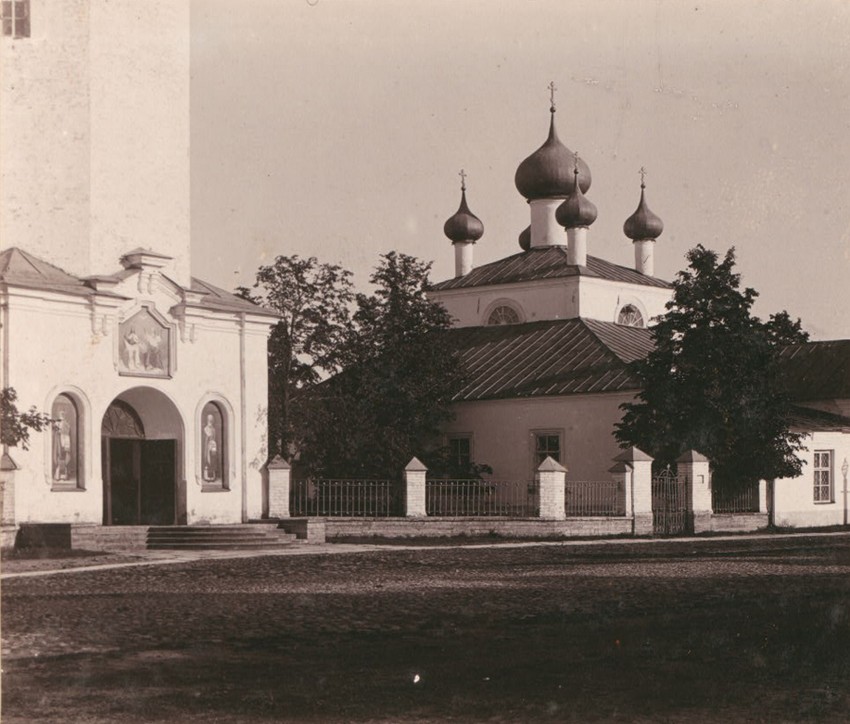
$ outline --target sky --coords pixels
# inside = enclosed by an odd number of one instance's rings
[[[193,274],[227,288],[252,283],[257,268],[280,255],[310,256],[349,268],[362,291],[381,254],[394,249],[433,262],[433,282],[454,276],[453,248],[441,229],[459,205],[460,168],[466,171],[468,204],[486,228],[474,251],[476,267],[520,251],[516,237],[529,223],[529,207],[513,185],[517,165],[544,142],[549,128],[549,81],[556,83],[556,123],[561,140],[589,164],[593,181],[587,195],[600,212],[588,235],[588,253],[631,267],[634,252],[621,227],[639,203],[640,167],[646,167],[647,202],[666,225],[655,247],[655,274],[670,281],[686,265],[685,252],[700,243],[721,253],[734,246],[743,284],[760,292],[754,312],[765,317],[784,308],[816,339],[850,338],[850,148],[850,3],[843,0],[784,1],[564,0],[240,0],[192,0],[192,222]]]

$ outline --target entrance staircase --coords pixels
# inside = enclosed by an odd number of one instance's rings
[[[147,528],[146,549],[151,550],[266,550],[278,549],[292,544],[296,536],[279,529],[276,523],[262,524],[187,526],[152,526]]]

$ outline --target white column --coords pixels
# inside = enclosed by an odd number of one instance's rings
[[[537,477],[539,494],[539,515],[540,519],[559,520],[564,520],[566,516],[565,511],[565,480],[567,469],[548,456],[538,468],[536,473]]]
[[[632,516],[633,510],[633,491],[632,468],[627,464],[623,462],[618,462],[609,469],[613,479],[620,487],[624,492],[624,514],[627,518]]]
[[[273,460],[269,462],[267,466],[269,490],[269,518],[290,518],[290,501],[291,469],[289,464],[278,455]]]
[[[426,481],[427,467],[414,456],[404,469],[405,495],[405,517],[423,517],[427,516],[426,503]]]
[[[676,461],[679,475],[686,477],[688,507],[689,513],[693,519],[693,529],[694,533],[708,532],[711,528],[711,518],[713,513],[710,480],[709,462],[707,458],[694,450],[683,453]]]
[[[631,470],[631,507],[633,518],[633,535],[651,535],[653,531],[652,486],[652,466],[653,458],[642,451],[638,448],[633,446],[614,458],[615,462],[625,463]]]
[[[768,513],[768,509],[767,490],[768,486],[766,480],[759,480],[759,512],[764,514]]]
[[[565,242],[565,236],[563,228],[557,222],[555,212],[564,199],[560,198],[540,199],[529,201],[531,220],[531,247],[558,245],[564,246]]]
[[[587,237],[588,227],[580,227],[576,228],[567,229],[568,251],[567,249],[568,264],[575,265],[586,266],[587,262]]]
[[[638,272],[647,276],[654,276],[654,250],[655,240],[651,239],[636,240],[633,243],[635,255],[635,268]]]
[[[467,241],[461,242],[453,242],[455,253],[455,276],[458,277],[464,276],[473,270],[473,250],[474,242]]]

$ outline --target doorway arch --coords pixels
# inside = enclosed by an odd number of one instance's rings
[[[186,523],[186,490],[183,472],[184,442],[184,423],[176,406],[166,394],[151,387],[134,387],[123,392],[111,401],[101,420],[101,453],[103,476],[103,525],[169,525]]]

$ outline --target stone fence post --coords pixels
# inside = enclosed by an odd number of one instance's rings
[[[766,480],[759,480],[759,513],[766,514],[769,512],[768,505],[768,484]]]
[[[3,526],[12,526],[16,524],[15,503],[15,472],[19,467],[5,450],[0,458],[0,489],[2,489],[2,493],[0,493],[0,516]]]
[[[538,468],[536,474],[539,492],[539,515],[540,519],[559,520],[565,520],[566,516],[565,507],[565,482],[567,469],[548,455]]]
[[[291,469],[289,464],[277,454],[267,465],[269,490],[269,518],[290,518],[290,503]]]
[[[694,534],[710,531],[711,527],[711,519],[713,512],[710,479],[709,462],[707,458],[695,450],[689,450],[682,454],[676,461],[679,475],[684,475],[686,479],[687,505],[689,513],[692,517]]]
[[[608,471],[612,475],[612,479],[617,483],[619,488],[624,490],[624,514],[627,518],[632,516],[633,512],[632,503],[633,491],[632,472],[632,468],[624,462],[620,461],[615,463]]]
[[[653,458],[642,451],[638,448],[633,446],[614,458],[615,462],[624,464],[630,471],[626,476],[626,480],[630,480],[631,484],[626,490],[627,500],[626,504],[627,512],[630,507],[633,518],[633,535],[651,535],[653,531],[652,486],[652,468]]]
[[[406,517],[423,517],[427,516],[426,505],[426,479],[427,469],[425,465],[414,456],[404,469],[405,505],[404,513]]]

